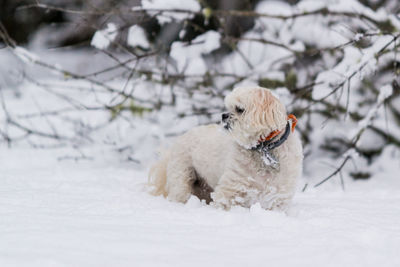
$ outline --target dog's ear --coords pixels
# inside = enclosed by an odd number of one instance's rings
[[[284,105],[274,96],[271,93],[268,89],[260,89],[255,92],[253,100],[254,108],[252,116],[253,116],[252,120],[257,124],[261,126],[268,126],[272,128],[280,128],[285,125],[286,119],[286,111]]]

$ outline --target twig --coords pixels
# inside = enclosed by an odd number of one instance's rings
[[[347,162],[351,157],[350,155],[346,156],[345,158],[339,167],[332,173],[327,177],[318,183],[313,186],[316,187],[317,187],[324,183],[333,177],[340,172]]]

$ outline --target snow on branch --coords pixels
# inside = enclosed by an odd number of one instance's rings
[[[108,23],[106,28],[102,30],[97,31],[94,35],[91,41],[91,45],[99,49],[106,49],[110,44],[110,43],[114,41],[117,36],[118,32],[117,26],[113,23]]]
[[[321,181],[314,185],[314,187],[318,187],[330,179],[338,174],[340,174],[346,163],[356,155],[357,155],[356,149],[362,135],[365,131],[372,123],[376,117],[379,109],[389,97],[393,95],[393,90],[392,85],[388,84],[381,87],[377,100],[374,106],[369,110],[367,114],[358,124],[358,128],[355,134],[350,138],[351,142],[351,148],[344,153],[343,157],[344,159],[337,169],[332,173]]]
[[[347,163],[358,155],[358,162],[371,161],[380,156],[386,146],[393,145],[400,148],[400,118],[398,85],[400,72],[400,21],[394,11],[382,4],[381,8],[374,8],[355,0],[321,1],[300,1],[292,5],[284,1],[260,1],[253,7],[225,10],[212,8],[202,1],[190,0],[142,0],[140,6],[114,6],[110,8],[80,10],[65,6],[50,5],[38,2],[22,8],[37,8],[99,19],[91,22],[88,28],[97,29],[89,41],[105,59],[101,64],[91,64],[87,71],[70,70],[64,66],[52,63],[14,42],[0,22],[0,37],[7,48],[24,64],[46,69],[72,91],[90,92],[95,104],[87,103],[78,98],[71,97],[69,92],[60,89],[60,82],[56,85],[46,81],[39,81],[27,73],[23,75],[25,81],[69,104],[67,108],[49,109],[11,116],[12,127],[30,127],[27,121],[42,117],[60,117],[72,110],[98,111],[111,116],[104,125],[122,121],[131,123],[131,117],[152,113],[152,120],[182,122],[183,126],[170,123],[172,130],[165,135],[172,135],[184,131],[189,124],[217,122],[224,108],[223,97],[234,87],[244,85],[262,86],[269,88],[284,101],[288,111],[294,113],[299,119],[298,131],[302,137],[306,154],[306,168],[324,158],[332,161],[340,156],[339,167],[316,186],[338,175],[342,178]],[[79,133],[91,140],[91,130],[82,130],[80,125],[81,119],[73,122]],[[374,146],[360,142],[361,136],[373,135],[378,142],[374,142]],[[388,132],[380,115],[382,104],[386,106],[387,124],[392,132]],[[0,129],[0,136],[4,139],[12,139],[5,129]],[[70,84],[77,82],[76,88]]]

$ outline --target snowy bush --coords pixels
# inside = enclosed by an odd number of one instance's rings
[[[3,139],[9,142],[26,138],[51,138],[78,146],[99,140],[114,144],[121,151],[130,146],[128,152],[140,159],[144,152],[140,144],[149,138],[162,139],[166,135],[175,135],[197,124],[218,122],[223,108],[223,98],[233,87],[243,85],[258,85],[272,89],[286,105],[289,111],[299,118],[298,130],[302,137],[305,150],[305,171],[324,181],[334,177],[350,176],[356,179],[368,178],[380,169],[376,160],[385,154],[385,161],[398,162],[400,139],[399,59],[400,13],[395,0],[378,4],[374,1],[338,0],[303,0],[293,4],[283,1],[258,1],[253,10],[215,9],[205,1],[187,0],[142,0],[141,6],[128,6],[118,12],[128,13],[139,19],[134,24],[111,21],[98,28],[91,41],[91,45],[107,56],[107,61],[93,72],[78,73],[66,70],[62,63],[54,64],[17,46],[2,28],[0,36],[11,51],[23,61],[51,71],[70,86],[83,89],[70,93],[59,84],[45,85],[26,79],[56,98],[63,99],[66,105],[56,110],[48,105],[36,117],[25,114],[12,115],[13,110],[2,101],[8,130],[2,129]],[[88,111],[99,111],[95,120],[89,120],[82,114]],[[244,29],[232,30],[244,19],[250,21]],[[313,171],[322,161],[329,165],[325,170],[318,172]],[[74,117],[65,116],[63,110],[75,111]],[[114,10],[102,15],[120,14]],[[40,5],[45,9],[55,9],[51,6]],[[114,133],[122,129],[123,136]],[[153,131],[153,137],[148,137],[148,131]],[[397,151],[391,154],[384,150]],[[99,131],[106,127],[107,131]],[[136,130],[146,127],[143,131]]]

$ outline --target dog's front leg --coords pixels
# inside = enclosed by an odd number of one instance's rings
[[[228,210],[234,205],[238,205],[246,207],[250,206],[248,194],[254,191],[253,179],[249,177],[247,178],[241,177],[234,173],[227,173],[222,176],[218,184],[215,188],[213,193],[210,194],[212,198],[215,206],[223,208]]]

